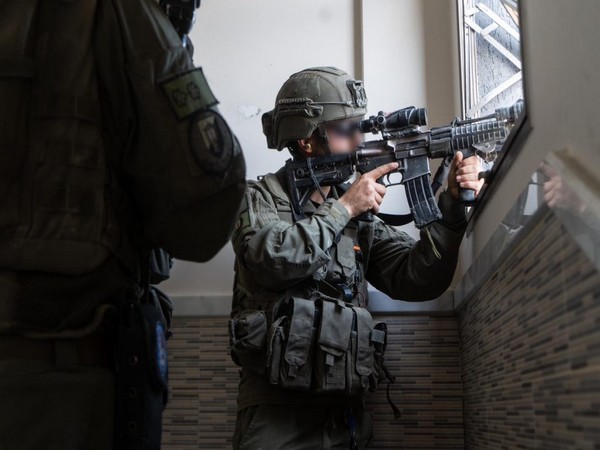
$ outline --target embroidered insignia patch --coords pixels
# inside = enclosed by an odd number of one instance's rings
[[[234,155],[234,137],[230,129],[222,116],[215,111],[211,110],[204,110],[198,112],[190,123],[190,146],[196,162],[207,172],[220,175],[224,173],[232,163]]]
[[[218,102],[211,90],[204,76],[201,68],[197,68],[190,71],[170,79],[162,82],[161,85],[165,93],[172,108],[179,119],[182,120],[199,110],[218,104]]]

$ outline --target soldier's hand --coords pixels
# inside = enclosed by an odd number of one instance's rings
[[[348,211],[352,218],[356,217],[365,212],[370,211],[377,214],[386,192],[386,187],[376,182],[377,180],[392,171],[398,168],[398,163],[395,162],[386,164],[358,177],[346,192],[340,197],[339,201]]]
[[[478,194],[485,181],[485,180],[479,178],[479,174],[482,170],[479,162],[479,158],[475,155],[465,159],[464,160],[462,152],[457,152],[452,160],[450,172],[448,176],[448,189],[453,197],[460,198],[459,187],[465,189],[470,189],[475,191],[475,198]]]

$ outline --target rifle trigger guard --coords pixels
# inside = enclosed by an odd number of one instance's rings
[[[398,186],[402,185],[402,181],[394,183],[391,180],[392,173],[388,173],[378,181],[382,184],[387,188],[389,187]]]

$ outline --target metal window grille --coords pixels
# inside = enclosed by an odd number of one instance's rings
[[[521,54],[518,3],[514,0],[457,0],[459,13],[460,27],[459,36],[463,116],[474,118],[488,114],[496,108],[509,105],[523,97]]]

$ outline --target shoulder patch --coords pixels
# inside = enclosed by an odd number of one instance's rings
[[[235,139],[229,127],[222,116],[213,110],[202,110],[197,113],[190,122],[189,127],[189,133],[190,147],[193,155],[196,161],[206,172],[218,175],[223,174],[230,166],[233,160],[235,149]]]
[[[197,68],[161,82],[160,84],[167,97],[170,105],[179,119],[182,120],[199,110],[218,104],[218,102],[211,90],[204,76],[201,68]]]

